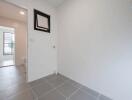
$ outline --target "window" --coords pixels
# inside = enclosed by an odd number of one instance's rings
[[[14,53],[14,52],[15,38],[13,33],[8,32],[4,32],[3,35],[3,55],[13,55]]]

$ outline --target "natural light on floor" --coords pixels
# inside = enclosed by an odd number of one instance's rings
[[[3,61],[1,65],[4,66],[10,66],[14,65],[14,61],[12,60],[6,60],[8,61]]]

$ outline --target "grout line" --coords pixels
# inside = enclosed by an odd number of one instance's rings
[[[64,83],[58,86],[56,88],[54,88],[54,90],[62,86],[66,83],[70,82],[69,78],[68,79],[66,79],[66,81],[63,79],[64,80]],[[80,87],[75,86],[74,83],[71,85],[77,88],[77,90],[72,93],[76,92],[78,90],[81,88],[81,86]],[[59,91],[58,89],[57,92],[59,92],[61,95],[67,99],[68,97],[65,96],[64,94]],[[45,80],[48,82],[52,87],[53,85],[48,81],[48,79]],[[60,74],[61,75],[61,74]],[[65,76],[64,77],[65,77]],[[67,78],[67,77],[66,77]]]
[[[66,83],[64,82],[59,85],[55,87],[54,87],[55,86],[51,84],[50,81],[49,82],[47,78],[46,81],[49,85],[55,88],[58,88],[64,84]]]
[[[63,82],[63,83],[55,87],[56,88],[58,88],[65,84],[65,82]],[[51,81],[46,80],[48,84],[52,86],[53,88],[53,85],[49,82]]]
[[[33,93],[36,98],[36,100],[38,100],[38,96],[36,92],[33,92],[35,91],[31,88],[32,93]]]
[[[41,96],[36,96],[38,97],[37,100],[38,100],[38,98],[48,95],[49,93],[62,86],[66,83],[67,83],[71,80],[67,80],[65,81],[61,84],[56,87],[53,86],[48,79],[45,79],[45,82],[49,84],[50,86],[54,87],[54,88],[45,93]],[[71,94],[71,96],[67,97],[62,93],[58,90],[57,90],[60,94],[66,98],[66,100],[67,100],[72,96],[82,88],[82,86],[78,87],[79,88]],[[96,98],[96,97],[91,94],[84,91],[82,91],[95,98]],[[39,85],[43,83],[41,83],[35,86],[34,87],[38,86]],[[74,86],[74,82],[72,85],[75,87],[77,88],[76,86]],[[30,88],[34,91],[32,88],[32,87]],[[97,100],[100,100],[98,99],[99,97],[98,97]],[[36,92],[35,94],[37,95]],[[56,79],[55,77],[54,79]],[[100,94],[98,95],[100,96]]]
[[[80,87],[75,91],[67,98],[65,99],[68,100],[69,99],[82,88]]]
[[[38,83],[37,85],[33,86],[30,85],[30,83],[27,84],[29,84],[31,88],[33,88],[39,85],[43,84],[43,82]],[[47,84],[48,79],[46,79],[47,75],[46,77],[41,78],[37,80],[33,81],[34,82],[45,78],[46,82]],[[53,80],[56,79],[55,77]],[[51,75],[53,75],[52,73]],[[49,74],[49,76],[50,76],[50,75]]]
[[[30,88],[37,97],[37,99],[38,100],[38,98],[39,98],[48,94],[54,90],[60,87],[65,84],[65,82],[56,87],[53,86],[48,80],[48,79],[45,78],[45,82],[47,83],[52,87],[54,87],[54,88],[45,93],[41,96],[39,97],[33,89],[33,88],[38,86],[42,84],[43,84],[43,82],[34,86],[30,86],[29,85],[29,90]],[[55,77],[53,80],[56,79]],[[28,84],[30,85],[30,83]]]
[[[54,87],[54,91],[56,89],[56,91],[64,97],[67,98],[65,95],[58,90],[57,89],[58,88],[64,85],[66,82],[63,83],[55,88]],[[47,83],[51,84],[50,82]],[[52,85],[52,86],[53,86],[54,85]]]
[[[40,98],[47,95],[51,92],[58,88],[59,87],[56,87],[50,90],[46,93],[45,93],[42,95],[37,98]],[[64,84],[60,85],[61,86]]]
[[[47,95],[51,92],[55,90],[56,88],[57,92],[63,96],[63,97],[67,98],[65,95],[58,90],[57,89],[58,88],[62,86],[68,81],[70,80],[66,80],[66,82],[63,78],[62,80],[64,80],[64,82],[58,86],[54,88],[45,94],[44,96]],[[53,86],[47,78],[46,81],[49,85],[53,87]],[[42,97],[42,96],[41,95],[41,97]]]
[[[72,85],[78,89],[76,90],[68,97],[67,97],[62,93],[58,90],[56,89],[62,86],[66,83],[70,82],[69,78],[65,80],[66,79],[61,79],[65,81],[63,82],[59,85],[57,86],[55,86],[50,82],[51,81],[45,78],[45,82],[47,83],[52,87],[54,88],[48,91],[42,95],[41,96],[37,96],[36,91],[35,93],[34,90],[32,88],[33,88],[39,85],[43,84],[43,82],[39,84],[36,85],[36,86],[32,86],[31,88],[32,90],[37,97],[37,100],[42,97],[47,95],[51,92],[55,90],[57,90],[58,93],[62,95],[62,96],[66,98],[66,100],[70,99],[73,95],[79,91],[82,87],[82,86],[80,83],[81,86],[77,87],[76,84],[74,86],[74,82]],[[95,98],[97,99],[95,100],[99,100],[99,99],[101,95],[100,93],[97,97],[91,94],[81,90],[83,92]],[[53,80],[57,79],[58,78],[54,78]],[[61,74],[60,73],[60,75],[61,75]],[[65,77],[65,76],[64,75],[64,77]],[[66,76],[66,78],[67,78],[67,77]]]
[[[100,95],[102,95],[99,92],[97,97],[89,93],[86,92],[82,90],[80,91],[85,92],[87,94],[95,98],[95,99],[99,100]],[[81,83],[79,87],[75,84],[74,83],[72,84],[75,87],[79,89],[81,89],[83,85]],[[74,81],[74,80],[71,79],[69,78],[68,79],[70,79],[70,80],[68,80],[66,81],[67,83],[71,80]],[[79,84],[78,82],[75,81],[76,83]],[[65,77],[64,75],[63,76]],[[61,74],[60,74],[61,75]],[[67,77],[66,78],[67,78]],[[68,99],[69,99],[69,98]]]
[[[56,89],[62,86],[66,83],[70,82],[69,78],[65,80],[63,78],[64,82],[62,85],[61,85],[57,87],[56,88]],[[67,99],[67,97],[62,93],[58,90],[57,90],[61,95]],[[82,87],[80,86],[81,87],[77,87],[73,84],[75,83],[71,84],[72,86],[77,88],[78,89]],[[51,84],[49,81],[47,82],[50,84]],[[60,75],[61,75],[61,74],[60,73]],[[65,77],[65,76],[64,75],[64,77]],[[67,77],[66,76],[66,78],[67,78]]]
[[[67,98],[65,95],[58,90],[56,91],[59,92],[63,97]]]
[[[37,97],[40,98],[47,95],[51,92],[55,90],[65,84],[65,82],[59,85],[60,86],[55,87],[47,92],[48,93],[44,93],[42,96]],[[46,80],[49,85],[53,87],[53,85],[47,80]],[[57,92],[58,92],[58,91],[57,90]],[[64,95],[64,97],[65,97],[65,96]]]

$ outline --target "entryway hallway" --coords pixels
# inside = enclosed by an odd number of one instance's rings
[[[26,83],[26,79],[25,68],[23,67],[19,67],[11,66],[13,67],[8,67],[0,68],[0,100],[112,100],[108,98],[86,87],[64,76],[60,74],[53,74],[30,83]]]

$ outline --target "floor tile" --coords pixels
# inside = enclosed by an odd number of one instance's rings
[[[50,80],[49,83],[55,88],[63,84],[65,81],[62,79],[56,78],[58,79]]]
[[[69,78],[64,76],[65,75],[63,75],[59,73],[58,72],[59,77],[64,80],[66,81],[70,79]]]
[[[59,74],[55,75],[57,74],[53,74],[46,77],[46,78],[49,83],[50,84],[55,88],[63,84],[63,83],[68,79],[63,76]]]
[[[50,81],[50,80],[54,80],[54,79],[58,78],[58,75],[54,74],[52,74],[46,77],[45,78]]]
[[[65,97],[68,97],[78,89],[78,88],[73,86],[72,84],[66,83],[65,84],[58,88],[57,89],[58,91],[62,93]]]
[[[21,93],[11,97],[6,100],[37,100],[37,98],[33,93],[31,90],[27,90]]]
[[[96,99],[99,95],[99,93],[87,87],[83,86],[82,86],[80,90],[81,90],[87,93],[96,97]]]
[[[100,100],[113,100],[105,96],[101,95],[99,99]]]
[[[77,92],[67,100],[96,100],[96,98],[92,96],[87,94],[87,93],[84,92],[79,90],[78,92]]]
[[[40,84],[42,84],[42,83],[47,81],[47,80],[44,76],[44,78],[39,79],[29,83],[31,87],[34,87]]]
[[[36,93],[38,97],[43,95],[53,89],[48,83],[44,82],[43,83],[36,86],[32,88],[35,93]]]
[[[38,100],[66,100],[66,98],[65,97],[55,90],[51,92],[47,95],[39,98]]]
[[[71,79],[68,79],[67,83],[69,83],[78,88],[82,87],[82,85],[76,82]]]

